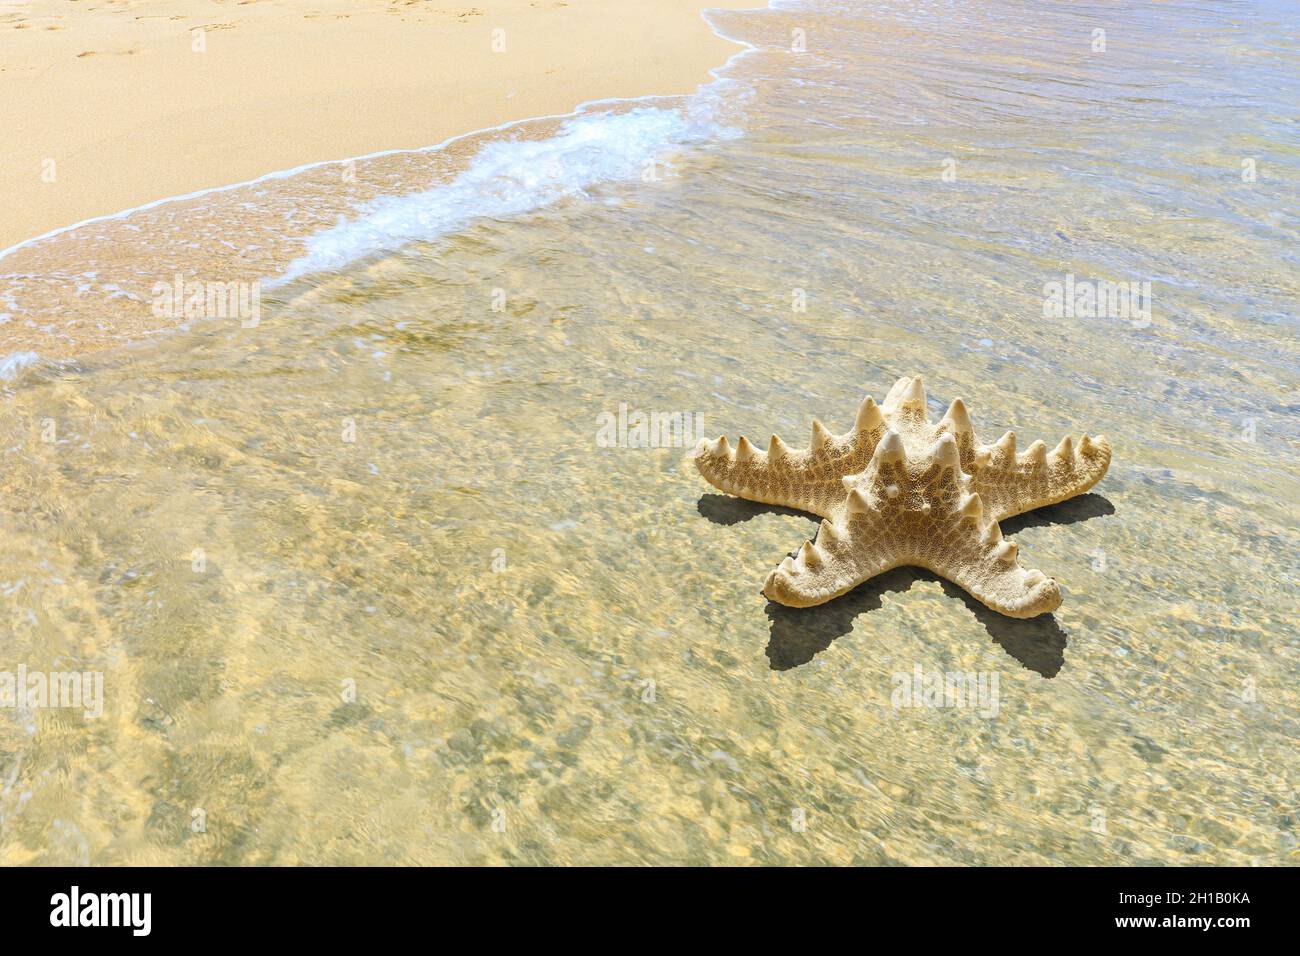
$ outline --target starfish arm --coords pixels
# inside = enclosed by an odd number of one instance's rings
[[[958,585],[987,607],[1001,614],[1015,618],[1027,618],[1057,610],[1062,599],[1058,584],[1038,570],[1026,570],[1017,562],[1017,545],[1003,539],[998,524],[990,521],[975,538],[967,531],[956,529],[949,539],[965,539],[968,543],[963,547],[942,549],[933,559],[923,562],[929,569]],[[966,518],[967,522],[977,524],[981,519]]]
[[[693,456],[697,469],[710,484],[722,491],[748,500],[806,511],[827,518],[845,499],[847,492],[843,483],[845,477],[865,467],[885,429],[884,418],[869,396],[862,404],[854,427],[844,435],[834,436],[814,420],[811,447],[803,450],[791,450],[774,434],[766,451],[759,451],[742,436],[733,450],[725,436],[713,442],[700,441]]]
[[[867,535],[866,540],[881,541],[879,537],[861,529],[855,530],[850,540],[848,532],[824,519],[814,542],[806,542],[796,555],[788,557],[768,575],[763,592],[772,601],[791,607],[807,607],[822,604],[849,591],[866,580],[900,565],[883,542],[876,547],[862,547],[863,533]]]
[[[1090,489],[1106,474],[1111,458],[1111,447],[1105,436],[1092,439],[1085,435],[1076,446],[1068,436],[1049,454],[1042,442],[1036,441],[1022,454],[1015,454],[1015,433],[1008,432],[997,444],[980,447],[976,453],[971,485],[983,500],[987,514],[996,521],[1069,499]]]

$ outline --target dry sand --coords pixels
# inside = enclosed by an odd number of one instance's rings
[[[195,190],[234,183],[311,162],[434,144],[452,135],[532,116],[567,112],[589,99],[689,92],[739,48],[714,34],[700,14],[701,0],[476,0],[462,4],[396,0],[0,0],[0,68],[5,134],[0,140],[0,248],[75,222]],[[756,0],[712,0],[708,7],[753,7]]]

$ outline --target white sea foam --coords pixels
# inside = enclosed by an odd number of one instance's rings
[[[490,142],[470,161],[470,166],[452,181],[414,194],[381,197],[362,208],[357,216],[308,238],[305,254],[293,262],[279,281],[286,281],[309,272],[337,268],[373,253],[394,250],[412,241],[434,239],[460,229],[476,219],[517,216],[604,182],[641,179],[664,154],[688,145],[727,135],[729,131],[712,122],[693,118],[683,109],[639,107],[620,113],[601,111],[580,115],[566,121],[554,136],[538,140],[507,139]]]
[[[11,353],[7,355],[0,356],[0,380],[12,379],[22,369],[38,362],[40,357],[37,353],[29,351]]]

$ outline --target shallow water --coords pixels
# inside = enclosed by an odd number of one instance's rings
[[[362,160],[345,190],[321,170],[264,185],[251,209],[236,191],[95,226],[10,255],[10,331],[94,340],[117,333],[66,279],[144,289],[184,261],[189,275],[278,274],[314,247],[359,257],[263,290],[261,322],[201,321],[127,345],[17,370],[4,395],[0,669],[102,671],[105,712],[0,710],[0,859],[7,863],[1295,863],[1297,708],[1297,242],[1296,55],[1279,5],[1171,2],[1127,11],[1069,3],[815,3],[713,16],[719,30],[757,46],[697,98],[609,108],[676,111],[691,122],[596,170],[579,151],[497,182],[491,219],[458,219],[435,186],[473,169],[475,150]],[[929,574],[894,571],[819,609],[770,606],[759,591],[767,571],[815,530],[811,519],[714,494],[677,447],[606,447],[600,428],[626,408],[703,417],[703,431],[802,442],[814,415],[842,431],[862,398],[913,372],[925,375],[935,416],[960,394],[986,441],[1013,427],[1022,441],[1106,433],[1115,449],[1111,472],[1089,496],[1002,524],[1026,564],[1056,577],[1066,597],[1055,615],[1018,622],[988,612]],[[1067,278],[1151,282],[1151,317],[1044,317],[1045,284]],[[896,707],[896,677],[919,669],[997,677],[996,707]],[[375,218],[414,192],[427,196],[429,213]],[[518,205],[502,192],[533,176],[538,199]],[[177,249],[187,221],[225,227]],[[562,136],[550,120],[520,138]]]

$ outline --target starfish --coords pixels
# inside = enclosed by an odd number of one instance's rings
[[[717,489],[752,501],[798,509],[824,518],[814,541],[806,541],[796,555],[788,556],[767,578],[763,591],[769,599],[795,608],[818,605],[846,593],[864,581],[898,566],[920,566],[954,582],[995,612],[1019,619],[1054,611],[1062,602],[1058,584],[1038,570],[1026,570],[1018,564],[1016,543],[1003,540],[999,520],[1074,497],[1095,485],[1108,470],[1112,451],[1106,438],[1083,436],[1076,446],[1068,435],[1049,453],[1041,440],[1017,455],[1015,433],[1008,432],[992,446],[977,442],[965,404],[957,398],[937,425],[930,423],[923,380],[919,376],[900,378],[879,407],[869,395],[862,403],[852,430],[837,437],[814,418],[810,449],[791,450],[774,434],[765,453],[742,436],[733,450],[726,437],[698,443],[694,460],[703,477]]]

